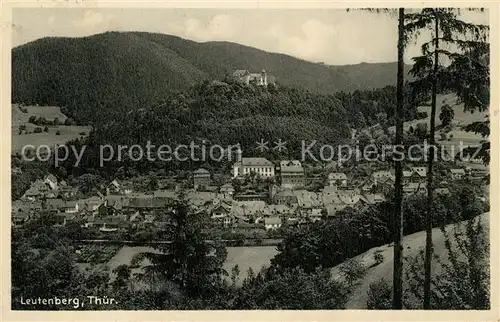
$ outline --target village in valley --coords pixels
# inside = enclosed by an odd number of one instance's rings
[[[46,210],[54,214],[58,226],[77,221],[82,227],[97,229],[103,233],[145,228],[161,224],[155,214],[157,210],[168,208],[171,201],[177,198],[179,189],[186,189],[186,198],[195,209],[207,213],[215,227],[228,228],[238,232],[275,231],[283,227],[293,227],[331,218],[339,211],[349,207],[359,212],[363,208],[386,200],[386,195],[394,185],[394,173],[385,166],[368,165],[368,175],[355,177],[349,168],[333,161],[321,167],[322,171],[313,175],[307,175],[300,160],[284,160],[272,162],[262,157],[242,157],[238,152],[231,173],[215,174],[204,168],[195,169],[186,180],[176,180],[175,176],[165,176],[154,174],[149,178],[134,178],[127,180],[114,179],[106,185],[95,187],[83,198],[78,186],[72,186],[50,174],[34,182],[19,200],[12,201],[12,224],[23,224],[39,211]],[[484,167],[457,166],[446,169],[434,194],[450,194],[448,187],[452,182],[468,182],[485,186],[488,173]],[[403,190],[406,195],[420,194],[425,195],[427,191],[427,170],[424,165],[407,167],[403,172]],[[157,189],[148,191],[136,191],[137,181],[152,180],[156,182]],[[245,234],[250,239],[257,235]],[[274,234],[261,235],[265,238]]]

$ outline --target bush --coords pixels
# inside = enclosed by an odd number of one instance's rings
[[[384,261],[384,257],[383,255],[379,253],[375,253],[374,256],[375,264],[374,266],[380,265]]]
[[[47,126],[44,128],[44,132],[49,132],[49,130]]]
[[[36,117],[37,116],[30,116],[28,122],[34,124],[35,124],[36,120],[37,120]]]
[[[67,118],[64,123],[64,125],[69,126],[74,125],[76,124],[74,120],[70,118]]]
[[[386,310],[392,308],[392,290],[391,286],[388,282],[383,279],[379,280],[371,283],[369,287],[368,294],[367,305],[367,309],[371,309]]]
[[[332,280],[330,270],[317,270],[311,273],[306,273],[298,268],[286,270],[278,274],[270,270],[264,269],[256,275],[250,270],[247,278],[243,279],[242,287],[238,290],[236,298],[232,301],[232,305],[231,309],[237,309],[241,310],[250,309],[287,309],[291,310],[310,309],[343,309],[347,300],[348,291],[344,284]]]
[[[344,276],[349,286],[352,286],[359,279],[363,277],[366,273],[366,269],[359,261],[354,259],[350,259],[340,266],[340,271]]]
[[[80,132],[79,135],[85,136],[86,134],[86,132]]]
[[[34,133],[42,133],[42,128],[41,127],[37,127],[34,129]]]
[[[476,217],[466,222],[455,224],[452,230],[453,238],[449,236],[449,232],[442,227],[441,231],[445,237],[446,257],[435,256],[435,272],[432,277],[431,302],[431,309],[474,310],[490,310],[489,240],[481,221],[481,217]],[[417,308],[422,305],[423,273],[424,256],[423,251],[418,255],[408,259],[406,279],[409,283],[409,294],[416,299]],[[410,305],[405,302],[406,307]]]
[[[46,117],[38,117],[34,123],[37,125],[45,125],[49,123],[45,118]]]
[[[59,130],[57,130],[55,134],[58,135],[60,135],[61,134]]]

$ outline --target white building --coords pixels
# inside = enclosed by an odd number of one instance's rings
[[[233,178],[240,176],[245,176],[243,175],[249,174],[253,172],[263,177],[275,177],[275,165],[270,161],[264,158],[260,157],[251,157],[249,158],[241,158],[241,160],[236,162],[233,166]]]
[[[248,84],[253,83],[259,86],[267,86],[269,82],[268,81],[268,77],[266,72],[263,68],[261,72],[262,73],[251,73],[250,71],[246,70],[237,70],[233,73],[233,77],[234,77],[238,80],[248,85]]]
[[[452,169],[454,168],[450,169],[450,175],[453,180],[460,180],[464,178],[465,176],[465,170],[463,169]]]
[[[300,161],[296,160],[292,160],[288,161],[281,161],[280,164],[281,186],[284,188],[289,188],[302,187],[305,185],[305,181],[304,170]]]
[[[336,173],[330,173],[328,174],[328,178],[329,186],[343,187],[347,187],[347,177],[345,173],[341,173],[340,172]]]
[[[281,218],[277,217],[270,217],[268,218],[264,218],[264,223],[266,231],[267,230],[274,229],[272,230],[280,228],[282,226],[282,222]]]

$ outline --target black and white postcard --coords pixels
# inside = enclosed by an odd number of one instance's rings
[[[498,317],[498,213],[496,191],[498,156],[493,148],[498,97],[498,5],[489,3],[393,4],[293,3],[104,3],[76,2],[3,3],[2,23],[2,74],[4,205],[11,210],[3,215],[3,319],[8,320],[57,320],[64,314],[65,320],[239,320],[364,320],[409,319],[497,321]]]

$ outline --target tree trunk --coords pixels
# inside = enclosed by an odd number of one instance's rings
[[[402,158],[395,160],[395,195],[394,216],[393,221],[394,225],[393,229],[394,237],[393,280],[393,309],[402,309],[402,278],[403,274],[402,265],[402,252],[403,248],[401,242],[403,235],[402,192]],[[395,120],[396,129],[395,140],[395,145],[398,146],[402,145],[403,127],[403,121],[404,115],[403,111],[404,105],[404,54],[404,8],[400,8],[398,21],[398,58],[397,81],[397,102]]]
[[[435,19],[435,43],[434,60],[432,82],[432,96],[431,107],[430,130],[428,161],[427,204],[426,223],[426,239],[425,262],[424,267],[425,271],[424,288],[424,301],[423,305],[424,309],[430,309],[431,268],[431,264],[433,251],[432,233],[433,219],[433,166],[435,154],[435,123],[437,87],[437,77],[439,58],[438,52],[439,46],[439,20],[436,14]]]

